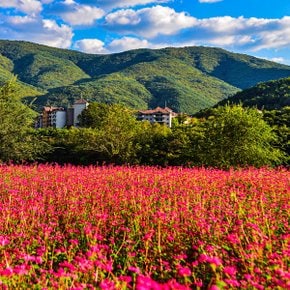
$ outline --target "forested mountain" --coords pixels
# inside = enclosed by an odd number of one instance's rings
[[[110,103],[119,103],[139,109],[167,105],[177,111],[192,113],[211,106],[243,89],[253,86],[260,82],[277,79],[290,76],[290,67],[245,55],[232,53],[218,48],[199,47],[169,48],[155,50],[145,49],[134,50],[116,54],[106,55],[98,55],[86,54],[75,51],[59,49],[31,43],[18,41],[2,41],[0,43],[0,83],[8,79],[14,74],[18,76],[20,91],[20,96],[25,97],[27,102],[34,100],[34,104],[39,108],[46,104],[66,106],[77,98],[84,97],[91,101]]]
[[[260,109],[273,110],[278,110],[282,108],[290,105],[290,77],[276,80],[260,83],[255,86],[237,93],[233,96],[218,103],[218,105],[223,105],[226,103],[230,103],[234,104],[243,103],[244,106],[255,106]]]

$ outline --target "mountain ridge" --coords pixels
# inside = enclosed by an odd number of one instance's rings
[[[86,54],[81,52],[50,47],[23,41],[16,41],[0,40],[0,82],[4,81],[14,74],[18,76],[18,80],[24,87],[22,96],[28,103],[35,99],[34,104],[38,110],[45,104],[67,106],[77,98],[84,97],[92,101],[111,103],[120,103],[136,109],[143,109],[156,106],[164,106],[165,103],[176,111],[191,113],[210,107],[243,89],[256,85],[257,83],[290,76],[290,66],[284,65],[242,54],[233,53],[220,48],[204,47],[195,47],[152,49],[140,49],[105,55]]]

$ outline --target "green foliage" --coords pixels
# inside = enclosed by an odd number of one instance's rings
[[[290,163],[290,106],[286,106],[279,110],[264,111],[264,120],[272,127],[278,138],[276,142],[275,141],[275,145],[279,148],[284,152],[285,152],[286,157],[285,164],[289,165]]]
[[[53,153],[49,155],[46,160],[64,163],[89,164],[100,164],[107,163],[122,164],[126,163],[133,164],[158,165],[205,166],[223,168],[253,166],[278,165],[285,161],[283,153],[279,149],[279,141],[272,129],[263,119],[263,115],[255,109],[245,109],[241,106],[227,106],[214,109],[211,116],[206,119],[193,119],[189,120],[181,117],[179,122],[171,129],[164,125],[136,121],[131,112],[119,105],[113,105],[92,103],[81,115],[81,124],[86,128],[75,128],[59,130],[42,130],[41,134],[55,149]]]
[[[149,165],[162,165],[164,166],[169,164],[168,158],[170,153],[169,150],[169,144],[168,140],[172,134],[171,130],[167,126],[158,124],[158,123],[151,124],[146,121],[144,122],[140,122],[140,129],[139,133],[136,137],[135,142],[136,142],[137,158],[137,163]]]
[[[55,57],[51,57],[51,55],[47,53],[38,53],[36,54],[28,54],[16,61],[14,67],[14,73],[16,73],[21,80],[35,86],[37,86],[42,89],[50,89],[63,86],[69,85],[81,79],[90,77],[86,74],[77,66],[72,62],[68,60]]]
[[[223,105],[227,103],[236,104],[243,103],[244,106],[248,106],[252,107],[255,106],[260,109],[273,110],[278,110],[286,106],[290,106],[290,77],[281,79],[262,83],[238,93],[231,97],[226,100],[220,102],[219,105]]]
[[[200,148],[195,151],[200,158],[202,163],[207,166],[212,166],[222,168],[250,166],[260,166],[276,164],[280,164],[283,158],[283,154],[277,149],[272,147],[272,143],[277,140],[275,135],[271,128],[263,119],[262,114],[256,109],[244,108],[240,105],[230,106],[219,107],[214,110],[214,115],[210,117],[202,124],[203,134],[199,143]]]
[[[86,111],[85,109],[80,116],[80,124],[86,127],[95,129],[91,131],[86,131],[90,134],[82,142],[86,150],[98,152],[100,154],[109,162],[118,163],[130,162],[134,156],[135,152],[134,145],[134,139],[140,124],[136,119],[132,112],[122,105],[114,104],[110,105],[94,103],[91,103]]]
[[[17,88],[15,78],[0,87],[0,161],[5,162],[11,161],[16,162],[24,160],[33,160],[49,148],[41,140],[37,140],[35,132],[32,128],[35,115],[35,113],[26,106],[21,103],[14,93]]]

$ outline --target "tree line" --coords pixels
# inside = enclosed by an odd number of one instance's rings
[[[80,117],[81,128],[74,127],[62,129],[48,128],[34,130],[32,125],[36,114],[18,99],[14,97],[14,88],[12,80],[0,88],[0,161],[5,162],[56,162],[62,164],[68,163],[84,165],[93,164],[131,164],[169,166],[204,166],[222,168],[254,166],[260,167],[266,165],[273,166],[289,164],[289,145],[287,140],[283,139],[284,134],[279,134],[280,127],[289,134],[289,127],[277,125],[278,114],[263,113],[254,108],[245,108],[241,105],[227,105],[212,109],[208,116],[197,118],[189,118],[185,115],[180,115],[174,119],[173,127],[169,128],[163,125],[137,121],[133,111],[119,104],[113,104],[91,103],[86,111],[85,109]]]

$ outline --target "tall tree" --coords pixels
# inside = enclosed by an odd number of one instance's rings
[[[1,87],[0,88],[0,161],[5,162],[11,161],[16,162],[27,160],[33,160],[39,156],[48,149],[45,143],[37,139],[33,125],[34,119],[36,114],[29,108],[23,104],[21,102],[15,95],[15,88],[16,78],[13,78]]]
[[[210,166],[214,166],[223,168],[227,168],[231,166],[237,167],[244,166],[259,166],[279,164],[283,158],[283,154],[277,149],[273,147],[273,143],[276,139],[276,136],[272,129],[264,120],[261,112],[254,108],[244,108],[240,105],[231,106],[227,105],[223,107],[219,107],[213,111],[214,115],[208,118],[203,124],[203,130],[202,139],[200,145],[196,153],[201,159],[202,164]]]
[[[95,151],[102,155],[107,161],[115,163],[121,163],[132,162],[136,152],[134,146],[134,140],[138,130],[139,124],[132,112],[122,105],[116,104],[111,104],[109,105],[105,104],[91,103],[88,108],[89,109],[83,111],[80,117],[80,124],[88,129],[80,129],[88,134],[87,139],[84,143],[84,148],[89,151]]]

